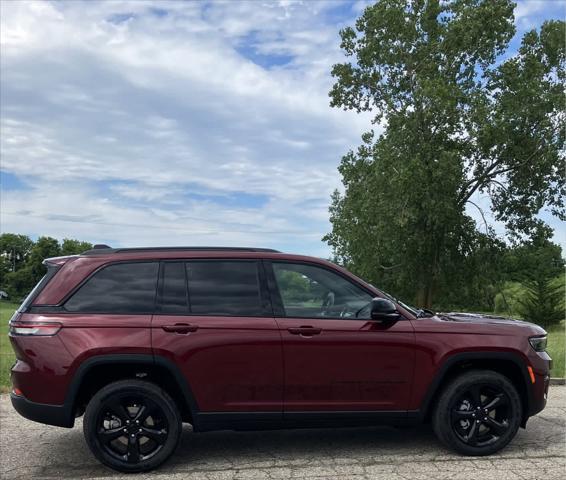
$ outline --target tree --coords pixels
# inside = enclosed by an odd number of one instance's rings
[[[526,293],[518,302],[518,312],[524,319],[538,324],[546,328],[553,325],[558,324],[565,319],[564,294],[564,282],[556,281],[561,279],[548,280],[543,278],[539,278],[530,281],[525,284],[526,288]]]
[[[547,236],[543,234],[535,236],[531,240],[507,250],[503,262],[506,276],[509,280],[524,283],[542,279],[547,280],[551,280],[564,273],[564,261],[562,254],[562,250],[561,246],[549,240]]]
[[[71,239],[64,239],[60,245],[57,239],[49,237],[41,237],[35,242],[25,235],[6,233],[0,236],[0,289],[6,291],[12,299],[20,300],[30,291],[46,272],[46,267],[42,264],[46,258],[64,255],[72,255],[81,253],[92,248],[92,243]]]
[[[518,54],[502,59],[515,30],[513,23],[513,3],[509,0],[456,0],[448,3],[435,0],[381,0],[366,9],[354,26],[341,31],[341,48],[353,61],[335,65],[331,73],[337,80],[330,93],[332,106],[373,114],[373,122],[384,129],[379,135],[372,130],[362,136],[362,146],[344,156],[339,167],[345,191],[333,193],[330,216],[333,231],[324,237],[340,261],[359,274],[401,296],[415,299],[420,306],[430,306],[443,280],[470,256],[480,231],[466,211],[467,205],[480,209],[472,199],[477,191],[489,197],[495,218],[505,223],[510,234],[520,241],[540,229],[542,222],[536,216],[544,206],[564,220],[564,173],[560,153],[564,143],[564,108],[562,87],[565,59],[563,39],[564,22],[550,21],[524,35]],[[494,239],[493,233],[486,224],[484,240]]]
[[[88,242],[81,241],[74,239],[70,239],[64,238],[61,244],[61,255],[72,255],[79,254],[87,250],[92,249],[92,244]]]
[[[62,255],[59,243],[56,238],[48,237],[39,237],[32,249],[25,267],[30,269],[32,275],[33,283],[37,283],[45,274],[47,270],[43,263],[46,258],[54,257]]]
[[[32,248],[34,242],[28,237],[29,236],[9,233],[0,234],[0,254],[3,260],[2,265],[2,271],[15,271],[25,264]]]

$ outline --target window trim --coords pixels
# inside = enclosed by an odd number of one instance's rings
[[[346,281],[358,287],[363,291],[369,294],[372,299],[378,295],[360,283],[355,281],[340,271],[319,263],[299,260],[298,261],[282,259],[283,260],[263,260],[267,273],[274,313],[275,318],[293,318],[302,319],[325,320],[344,320],[372,321],[368,319],[361,319],[353,317],[326,317],[304,316],[287,316],[284,306],[282,298],[273,268],[273,263],[284,264],[298,264],[322,269],[332,273],[341,277]],[[403,320],[403,315],[400,319]]]
[[[74,287],[55,307],[57,312],[73,315],[103,314],[104,315],[124,315],[128,316],[137,315],[154,315],[156,308],[157,297],[160,269],[159,260],[151,259],[143,259],[141,260],[129,260],[109,262],[99,266]],[[153,302],[153,310],[149,311],[129,312],[113,312],[105,310],[100,310],[92,311],[88,310],[82,311],[70,311],[65,308],[66,303],[91,279],[101,271],[111,266],[123,264],[138,264],[140,263],[152,263],[157,264],[158,268],[155,286],[155,292]]]

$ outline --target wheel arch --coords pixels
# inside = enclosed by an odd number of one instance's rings
[[[105,385],[126,378],[138,378],[153,382],[169,393],[177,405],[184,421],[192,422],[198,411],[196,400],[188,383],[174,363],[164,357],[147,354],[102,354],[91,357],[80,365],[74,374],[65,399],[65,409],[70,417],[69,422],[72,426],[75,416],[82,414],[86,405],[94,393]]]
[[[429,422],[435,404],[445,385],[452,379],[466,371],[474,369],[490,370],[500,373],[508,378],[517,388],[523,407],[523,415],[521,426],[525,427],[530,414],[530,409],[533,404],[532,393],[526,362],[518,355],[511,352],[501,352],[484,351],[480,352],[463,352],[454,354],[448,357],[437,371],[421,403],[420,413],[421,421]]]

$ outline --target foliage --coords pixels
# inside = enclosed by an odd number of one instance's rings
[[[90,243],[71,239],[64,239],[60,245],[57,239],[50,237],[40,237],[34,242],[28,236],[9,233],[0,234],[0,271],[1,275],[0,282],[0,290],[6,291],[11,299],[19,301],[30,291],[46,272],[46,268],[42,263],[44,259],[56,256],[78,254],[93,247]]]
[[[503,291],[499,302],[498,308],[512,311],[527,320],[532,321],[546,327],[560,322],[565,317],[564,308],[564,263],[560,246],[550,242],[543,235],[536,237],[531,241],[508,250],[505,255],[504,263],[506,268],[506,277],[519,282],[514,285],[514,290],[505,295]]]
[[[559,283],[552,280],[540,279],[536,279],[525,284],[526,288],[526,293],[518,302],[518,312],[525,320],[533,322],[545,327],[560,324],[565,318],[564,293],[564,283]]]
[[[494,298],[494,312],[500,314],[511,317],[516,318],[521,316],[519,312],[519,300],[526,295],[526,288],[519,282],[509,282],[504,283]]]
[[[0,236],[0,254],[2,257],[1,272],[3,273],[19,269],[25,262],[29,255],[34,242],[28,236],[9,233],[5,233]]]
[[[509,0],[457,0],[450,2],[381,0],[366,8],[354,27],[341,30],[341,46],[351,61],[332,67],[336,82],[330,93],[332,106],[373,114],[373,123],[385,127],[379,136],[373,130],[363,135],[361,147],[344,155],[339,169],[344,185],[344,193],[334,192],[330,209],[332,232],[324,237],[342,263],[367,279],[423,306],[430,306],[434,299],[441,299],[452,281],[474,291],[484,267],[490,269],[481,252],[495,252],[502,247],[486,224],[480,229],[466,212],[466,204],[479,208],[471,199],[477,191],[489,196],[495,218],[503,222],[517,242],[541,231],[543,224],[536,216],[543,206],[564,219],[564,172],[560,158],[565,132],[559,127],[564,118],[562,83],[564,79],[564,22],[546,21],[539,30],[526,33],[517,55],[500,60],[514,34],[513,3]],[[457,273],[473,267],[469,282]]]

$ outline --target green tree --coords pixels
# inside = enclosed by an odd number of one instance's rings
[[[353,61],[335,65],[331,73],[337,80],[330,93],[332,106],[373,114],[373,122],[384,130],[378,135],[373,130],[363,135],[361,147],[344,155],[339,169],[344,185],[344,193],[334,192],[330,209],[332,232],[324,237],[340,261],[359,274],[403,297],[415,299],[420,306],[430,306],[446,278],[474,255],[470,250],[478,243],[479,228],[466,212],[466,205],[479,208],[471,199],[477,191],[489,196],[495,218],[505,223],[510,234],[521,240],[539,229],[542,222],[536,216],[544,206],[564,220],[564,170],[559,156],[564,143],[564,108],[562,83],[564,79],[564,22],[550,21],[524,35],[518,54],[502,59],[514,32],[513,3],[509,0],[455,0],[447,3],[436,0],[381,0],[366,8],[354,27],[341,30],[341,48]],[[482,242],[495,238],[487,226]]]
[[[551,280],[562,274],[564,270],[564,260],[562,256],[562,250],[561,246],[549,240],[546,235],[540,235],[524,243],[508,249],[505,255],[503,262],[506,276],[510,281],[525,282],[542,279],[547,280]]]
[[[26,268],[30,268],[31,276],[33,280],[31,287],[41,279],[47,270],[43,263],[46,258],[61,256],[61,249],[57,239],[50,237],[39,237],[33,246],[26,264]]]
[[[4,233],[0,235],[0,254],[3,258],[2,267],[2,271],[14,271],[19,269],[25,264],[33,246],[33,241],[28,236],[10,233]]]
[[[60,255],[72,255],[79,254],[87,250],[92,249],[92,244],[88,242],[81,241],[74,239],[70,239],[64,238],[61,244],[61,250]]]
[[[526,294],[518,300],[518,312],[524,319],[538,324],[546,328],[553,325],[558,324],[565,319],[564,292],[564,282],[557,281],[557,279],[550,280],[542,278],[536,278],[525,283],[526,290]]]

